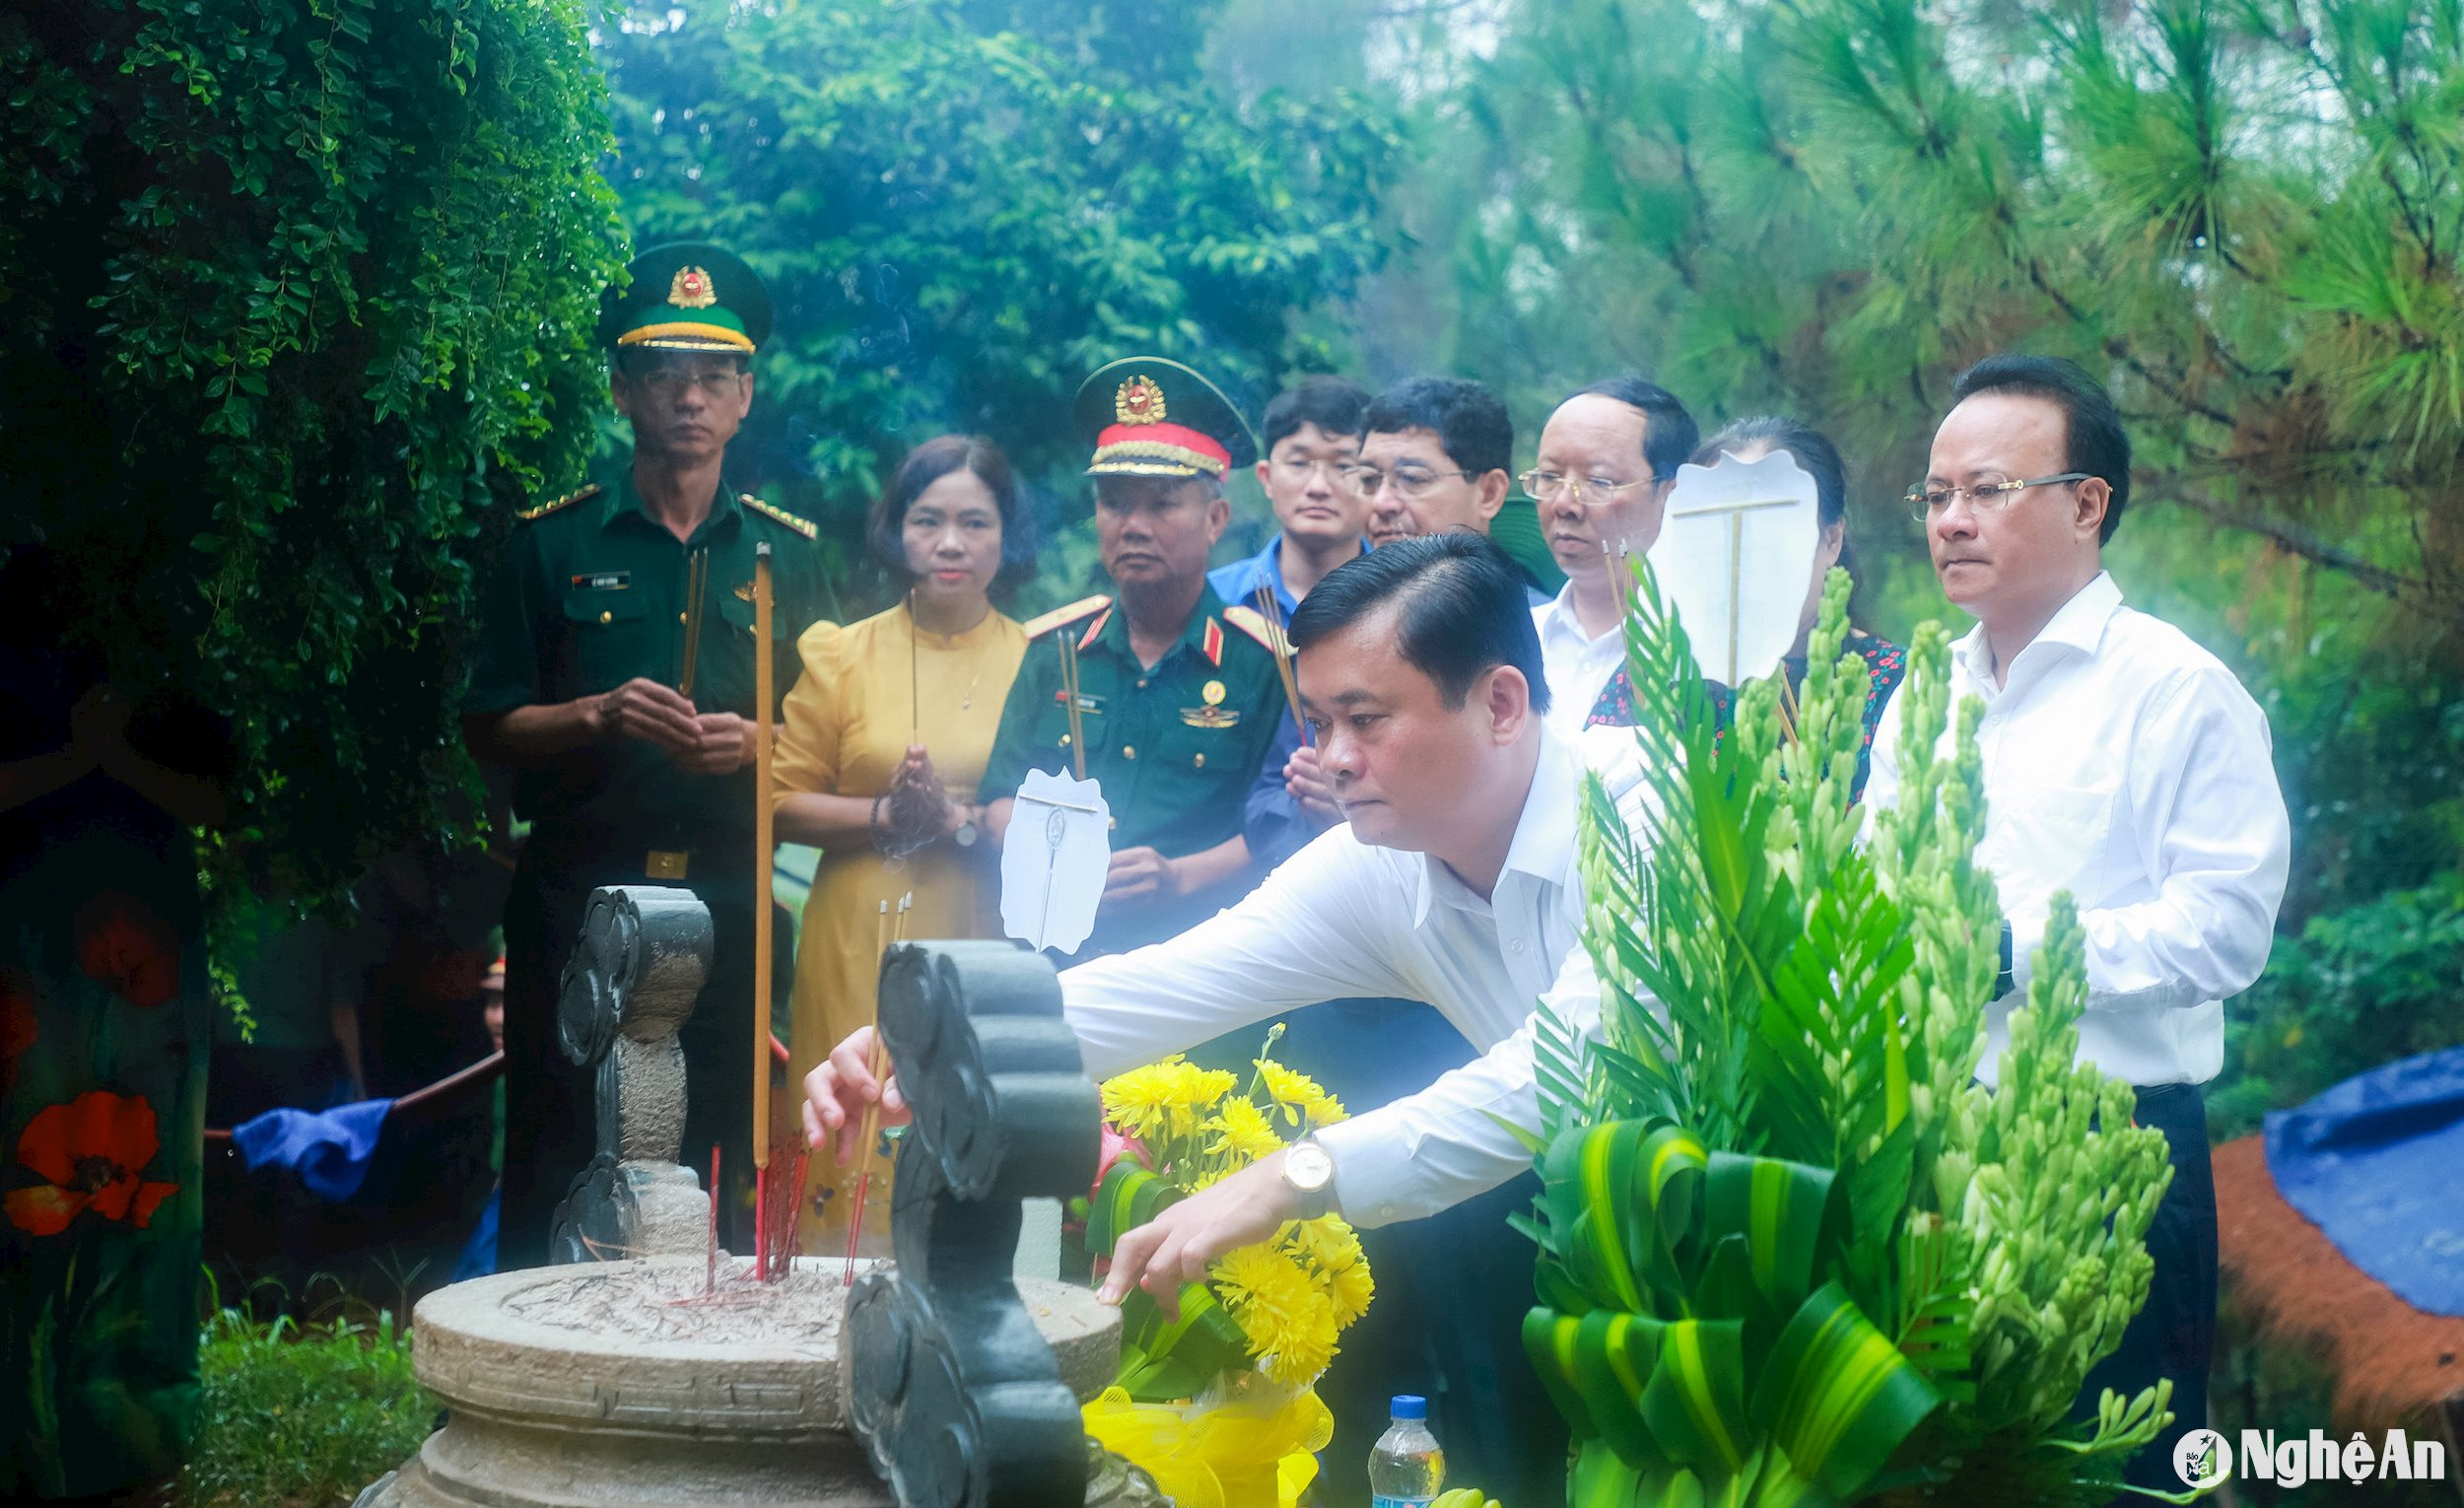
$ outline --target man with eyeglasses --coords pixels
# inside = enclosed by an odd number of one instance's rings
[[[753,856],[754,573],[757,546],[772,551],[778,699],[796,677],[795,637],[821,614],[822,583],[813,524],[741,492],[722,476],[726,447],[748,413],[754,386],[748,361],[770,330],[771,301],[749,266],[717,246],[679,242],[643,253],[602,301],[600,336],[612,353],[611,396],[634,432],[633,453],[589,486],[525,511],[484,591],[475,667],[463,710],[464,740],[476,759],[514,768],[514,808],[533,825],[508,901],[505,1025],[507,1111],[499,1263],[506,1270],[546,1262],[561,1203],[593,1169],[591,1074],[567,1062],[555,1036],[558,984],[593,887],[630,881],[689,887],[709,906],[715,935],[708,998],[735,1000],[751,994],[753,909],[767,888]],[[700,1010],[682,1037],[692,1083],[683,1145],[696,1165],[719,1142],[725,1187],[718,1191],[728,1242],[749,1240],[751,1018],[742,1010]]]
[[[1562,402],[1543,427],[1536,466],[1519,479],[1537,505],[1549,552],[1568,580],[1555,598],[1534,611],[1551,688],[1561,693],[1549,716],[1556,731],[1569,739],[1579,735],[1599,695],[1623,662],[1622,621],[1632,586],[1629,557],[1647,552],[1659,536],[1668,493],[1699,439],[1695,421],[1676,396],[1637,376],[1598,381]]]
[[[1259,553],[1209,572],[1209,585],[1226,604],[1275,609],[1286,618],[1318,581],[1362,552],[1368,502],[1354,490],[1345,472],[1358,456],[1360,418],[1369,396],[1361,387],[1335,376],[1309,376],[1268,402],[1263,421],[1265,452],[1255,471],[1272,509],[1279,530]],[[1261,602],[1259,592],[1271,589],[1273,603]]]
[[[2290,833],[2263,713],[2227,667],[2174,627],[2128,607],[2099,558],[2129,497],[2131,446],[2104,388],[2069,361],[2004,354],[1983,360],[1956,380],[1953,407],[1933,440],[1927,480],[1909,493],[1947,596],[1978,621],[1951,654],[1952,699],[1982,701],[1981,747],[1989,816],[1977,858],[1995,877],[2004,914],[2002,975],[1986,1014],[1990,1041],[1978,1077],[1995,1082],[2011,1010],[2023,1001],[2052,895],[2070,892],[2087,932],[2088,1005],[2079,1027],[2080,1057],[2136,1086],[2136,1124],[2163,1131],[2174,1173],[2146,1240],[2156,1270],[2146,1305],[2114,1353],[2088,1375],[2077,1407],[2090,1413],[2107,1386],[2127,1396],[2169,1377],[2174,1424],[2131,1464],[2129,1483],[2170,1489],[2174,1443],[2204,1424],[2217,1297],[2217,1224],[2202,1086],[2222,1067],[2223,1000],[2251,985],[2265,965],[2288,873]],[[1899,720],[1886,717],[1875,747],[1868,807],[1897,802]]]

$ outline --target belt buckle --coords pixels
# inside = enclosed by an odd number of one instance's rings
[[[683,880],[687,874],[689,852],[651,850],[646,857],[645,872],[648,878],[665,880]]]

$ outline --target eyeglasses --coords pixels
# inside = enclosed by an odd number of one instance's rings
[[[1276,473],[1295,484],[1303,483],[1321,467],[1325,468],[1331,481],[1339,486],[1350,486],[1347,473],[1353,463],[1329,458],[1311,459],[1288,457],[1274,462]]]
[[[1962,496],[1966,496],[1977,513],[1996,513],[2008,508],[2019,492],[2039,486],[2076,483],[2090,479],[2090,474],[2071,472],[2037,478],[1976,484],[1969,487],[1933,488],[1912,487],[1904,498],[1912,509],[1912,517],[1921,522],[1930,521],[1948,510]]]
[[[1439,481],[1452,477],[1470,477],[1479,474],[1470,470],[1434,471],[1415,466],[1400,466],[1390,471],[1372,464],[1354,463],[1344,466],[1340,474],[1352,489],[1362,497],[1374,497],[1390,483],[1398,495],[1409,501],[1424,497]]]
[[[739,382],[747,374],[737,370],[713,368],[696,370],[660,368],[636,375],[632,380],[654,398],[665,401],[679,397],[688,387],[697,388],[706,398],[719,399],[733,395],[738,389]]]
[[[1587,495],[1603,504],[1613,503],[1619,495],[1654,483],[1658,478],[1649,476],[1633,481],[1619,482],[1601,477],[1577,477],[1553,471],[1535,468],[1525,472],[1518,479],[1527,494],[1541,503],[1552,503],[1561,495],[1570,494],[1572,501],[1581,506],[1587,502]]]

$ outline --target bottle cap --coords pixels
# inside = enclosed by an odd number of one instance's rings
[[[1424,1397],[1412,1395],[1400,1395],[1392,1399],[1392,1418],[1396,1420],[1425,1420],[1427,1415],[1427,1405]]]

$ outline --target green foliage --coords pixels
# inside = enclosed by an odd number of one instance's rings
[[[844,571],[859,580],[859,514],[889,467],[914,444],[953,429],[988,433],[1009,449],[1024,475],[1080,498],[1083,455],[1068,413],[1079,378],[1105,360],[1140,349],[1196,363],[1255,413],[1285,375],[1331,364],[1332,308],[1379,259],[1374,196],[1400,146],[1386,114],[1350,94],[1309,106],[1274,94],[1241,104],[1221,97],[1196,67],[1204,9],[936,2],[900,6],[698,7],[624,17],[601,44],[614,89],[619,153],[611,171],[639,241],[703,235],[743,253],[774,288],[780,333],[758,362],[761,398],[731,460],[822,525]],[[1045,597],[1072,589],[1092,555],[1048,563]]]
[[[182,1481],[182,1502],[201,1508],[333,1508],[353,1501],[362,1488],[408,1459],[434,1428],[439,1405],[414,1379],[409,1335],[383,1313],[365,1323],[348,1320],[305,1328],[286,1318],[263,1324],[235,1309],[224,1309],[207,1325],[200,1357],[204,1388],[198,1441]]]
[[[277,848],[288,889],[313,893],[347,880],[372,850],[447,826],[462,768],[452,718],[473,559],[513,499],[577,465],[598,398],[588,348],[598,287],[615,259],[610,198],[592,168],[606,136],[576,0],[444,5],[421,0],[39,0],[0,15],[0,65],[12,83],[0,130],[0,294],[10,325],[0,422],[17,481],[0,554],[39,543],[57,567],[52,612],[130,685],[183,684],[240,729],[241,830]]]
[[[1862,659],[1845,654],[1846,573],[1828,581],[1800,701],[1775,677],[1745,687],[1733,728],[1718,730],[1688,644],[1641,564],[1625,640],[1638,708],[1632,765],[1588,780],[1582,833],[1587,944],[1604,987],[1601,1040],[1579,1046],[1567,1023],[1544,1019],[1537,1044],[1544,1191],[1530,1228],[1542,1250],[1526,1346],[1583,1443],[1574,1495],[1584,1505],[1837,1500],[1927,1482],[1957,1499],[2094,1504],[2112,1493],[2123,1462],[2164,1424],[2167,1389],[2105,1399],[2092,1422],[2067,1419],[2084,1378],[2145,1300],[2152,1266],[2141,1241],[2170,1176],[2160,1134],[2131,1126],[2130,1087],[2075,1061],[2086,984],[2083,933],[2066,898],[2057,902],[2025,1005],[2013,1012],[1992,1092],[1977,1083],[1997,933],[1993,882],[1972,860],[1984,818],[1972,701],[1946,758],[1948,638],[1932,624],[1917,633],[1899,708],[1904,789],[1896,810],[1872,814],[1864,847],[1849,803],[1867,686]]]
[[[2464,616],[2464,513],[2456,486],[2464,471],[2464,314],[2453,260],[2464,222],[2464,11],[2452,0],[2166,0],[2119,9],[2073,0],[1531,0],[1510,9],[1495,57],[1467,93],[1446,175],[1478,185],[1446,223],[1457,247],[1459,338],[1471,367],[1556,388],[1610,365],[1644,365],[1712,413],[1778,407],[1846,437],[1876,504],[1914,478],[1953,371],[1987,351],[2019,347],[2074,355],[2113,377],[2140,443],[2139,506],[2185,509],[2340,572],[2439,624],[2451,674]],[[1499,172],[1464,172],[1467,153]]]
[[[2255,1131],[2266,1111],[2296,1105],[2347,1077],[2397,1059],[2451,1047],[2464,1039],[2464,894],[2453,876],[2438,885],[2390,893],[2360,906],[2312,919],[2297,937],[2279,939],[2265,976],[2227,1014],[2226,1065],[2210,1103],[2211,1135],[2221,1140]]]

